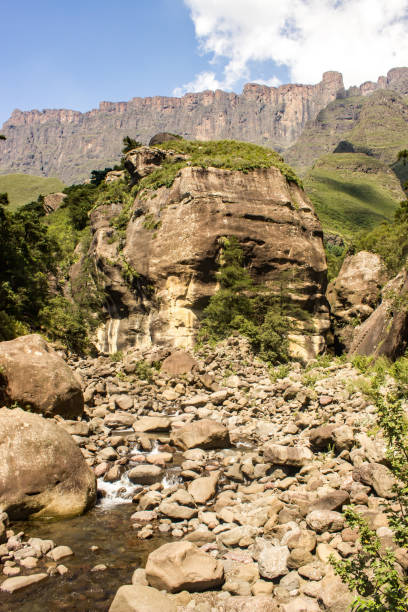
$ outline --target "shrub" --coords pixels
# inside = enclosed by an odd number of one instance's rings
[[[345,510],[345,517],[350,527],[359,530],[359,551],[349,559],[336,561],[333,557],[331,562],[336,572],[352,591],[356,590],[358,595],[352,605],[352,610],[376,612],[407,610],[408,580],[406,573],[401,572],[397,565],[395,552],[390,548],[385,548],[377,534],[359,514],[351,506]],[[385,504],[385,509],[390,527],[393,531],[393,538],[396,548],[406,548],[408,544],[408,423],[403,404],[403,399],[406,394],[406,364],[403,365],[404,374],[402,379],[396,378],[396,391],[385,396],[380,391],[385,373],[381,370],[372,377],[369,393],[377,409],[377,424],[383,431],[387,444],[387,458],[388,464],[396,479],[394,487],[395,499]]]
[[[289,329],[289,321],[286,315],[284,301],[281,295],[276,295],[269,289],[259,286],[255,286],[247,270],[243,265],[244,254],[235,236],[222,239],[222,248],[220,254],[220,268],[216,276],[220,286],[216,294],[212,296],[208,305],[204,310],[198,337],[199,342],[216,342],[225,338],[234,333],[239,333],[245,336],[250,340],[252,347],[262,359],[271,363],[285,362],[288,358],[288,343],[287,336]]]

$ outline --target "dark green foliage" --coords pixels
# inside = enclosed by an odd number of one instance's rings
[[[345,245],[341,246],[328,243],[324,244],[326,254],[327,266],[328,267],[327,276],[329,282],[337,277],[343,262],[346,256],[349,248]]]
[[[351,589],[359,593],[352,606],[353,610],[372,612],[407,611],[408,581],[406,573],[401,573],[396,566],[395,552],[390,548],[385,548],[376,533],[361,516],[350,507],[344,512],[350,527],[358,529],[360,546],[358,552],[348,559],[337,561],[332,558],[331,562],[336,572]],[[395,499],[385,504],[385,509],[396,547],[408,548],[408,423],[403,403],[407,392],[408,372],[407,359],[403,358],[393,365],[389,365],[389,371],[395,378],[395,391],[384,396],[381,390],[387,371],[386,367],[376,367],[369,389],[369,395],[377,409],[377,424],[383,431],[387,444],[386,460],[396,479],[394,487]]]
[[[255,286],[248,272],[243,265],[244,261],[244,255],[236,237],[223,238],[220,256],[220,267],[217,277],[220,287],[205,309],[203,318],[198,336],[199,341],[210,342],[215,342],[226,338],[234,333],[239,333],[249,338],[253,348],[263,359],[271,363],[284,362],[288,360],[288,346],[287,335],[290,327],[287,312],[288,302],[282,291],[275,292],[265,287]]]
[[[55,341],[59,341],[71,350],[82,354],[88,348],[89,344],[88,338],[89,326],[85,310],[80,305],[71,302],[62,296],[58,295],[48,300],[46,305],[40,311],[38,317],[39,322],[49,338]]]
[[[143,144],[138,141],[129,137],[130,136],[125,136],[123,139],[123,144],[122,153],[125,154],[134,149],[139,148]]]
[[[397,161],[402,161],[403,165],[405,166],[408,159],[408,150],[406,149],[402,149],[404,150],[399,151],[397,157]]]
[[[85,228],[89,221],[88,215],[94,204],[96,192],[96,187],[91,184],[85,184],[81,185],[74,185],[65,189],[64,192],[67,196],[64,201],[62,207],[68,209],[71,222],[74,229],[79,231]]]
[[[91,173],[90,183],[95,186],[99,186],[104,180],[108,172],[112,171],[112,168],[107,167],[103,170],[93,170]]]
[[[0,134],[0,140],[6,140],[6,136],[2,134]]]
[[[34,325],[38,318],[38,313],[45,303],[49,294],[48,285],[48,273],[55,271],[55,264],[59,255],[58,245],[48,234],[47,228],[43,222],[44,211],[40,202],[32,203],[21,208],[15,214],[7,210],[7,201],[3,196],[0,208],[0,305],[1,310],[0,325],[0,340],[9,339],[24,330]]]
[[[0,193],[0,206],[8,206],[9,204],[9,202],[8,193]]]

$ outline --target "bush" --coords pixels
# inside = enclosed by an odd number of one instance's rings
[[[88,331],[88,326],[84,314],[79,306],[70,302],[65,298],[61,296],[56,296],[49,300],[48,304],[39,312],[39,320],[47,336],[56,341],[60,341],[71,350],[80,353],[84,353],[89,348]]]
[[[393,549],[384,547],[376,532],[370,528],[366,520],[350,507],[344,513],[350,527],[359,530],[359,551],[349,559],[337,561],[332,557],[331,562],[336,572],[352,591],[356,590],[358,594],[352,605],[352,610],[376,612],[407,610],[408,580],[406,573],[402,572],[396,563],[396,555]],[[397,375],[395,391],[384,396],[380,391],[385,375],[385,369],[381,368],[372,378],[369,393],[377,409],[377,424],[383,431],[387,444],[387,462],[396,479],[394,487],[395,499],[386,503],[385,508],[390,528],[392,529],[395,548],[408,548],[408,423],[403,403],[407,390],[406,363],[402,366],[403,378],[398,378],[399,369],[391,370]]]
[[[255,286],[248,272],[243,265],[243,252],[236,238],[231,237],[222,239],[222,249],[220,255],[220,268],[217,274],[217,279],[221,287],[215,295],[211,297],[209,304],[204,310],[198,337],[199,342],[216,342],[226,338],[234,333],[242,334],[250,340],[253,350],[257,352],[262,359],[271,363],[287,362],[288,358],[288,343],[287,336],[289,329],[289,320],[284,311],[286,302],[281,295],[275,295],[271,290],[264,287]]]

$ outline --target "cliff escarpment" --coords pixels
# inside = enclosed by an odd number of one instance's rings
[[[222,238],[235,236],[243,250],[247,268],[255,284],[268,287],[275,291],[284,291],[305,316],[292,321],[289,337],[292,353],[304,358],[314,356],[325,347],[325,334],[329,326],[328,311],[324,294],[326,286],[326,263],[322,240],[321,226],[307,197],[286,168],[279,169],[279,158],[268,167],[258,167],[246,172],[224,168],[192,166],[188,154],[183,157],[173,151],[143,147],[128,154],[125,164],[137,182],[143,176],[150,180],[150,186],[139,190],[135,199],[128,206],[114,202],[98,206],[91,214],[92,243],[82,262],[73,267],[73,281],[83,265],[91,260],[103,281],[106,298],[106,319],[98,333],[98,349],[112,353],[133,346],[147,348],[152,345],[169,345],[187,348],[192,346],[205,307],[218,288],[217,275]],[[159,187],[152,177],[172,164],[177,174]]]
[[[308,120],[314,119],[320,110],[344,91],[341,73],[326,72],[318,85],[286,85],[276,88],[255,84],[246,84],[241,95],[221,91],[187,94],[181,98],[165,97],[134,98],[128,102],[101,102],[99,108],[83,113],[71,110],[14,111],[1,130],[8,139],[1,144],[0,173],[14,173],[18,172],[43,176],[58,176],[68,184],[86,179],[92,170],[114,165],[120,154],[120,144],[124,136],[128,134],[146,144],[152,134],[163,131],[173,132],[189,139],[207,140],[216,139],[234,139],[252,142],[283,150],[295,142]]]

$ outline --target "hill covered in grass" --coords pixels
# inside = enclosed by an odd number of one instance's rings
[[[21,174],[8,174],[4,175],[0,175],[0,193],[8,193],[11,210],[15,210],[21,206],[30,202],[37,200],[38,196],[62,191],[66,186],[57,178],[48,178],[37,176]]]
[[[395,162],[399,150],[407,148],[408,136],[408,110],[407,97],[392,91],[380,90],[368,96],[353,96],[346,98],[340,98],[332,102],[318,114],[315,120],[308,123],[297,142],[285,154],[285,159],[297,172],[304,173],[323,155],[334,152],[340,141],[346,141],[352,145],[357,152],[368,153],[389,165]]]
[[[326,155],[318,160],[304,178],[304,186],[306,191],[313,203],[325,231],[335,232],[346,238],[351,238],[363,230],[370,230],[382,222],[391,220],[400,201],[406,199],[398,179],[394,172],[383,162],[371,156],[360,153],[338,153]]]

